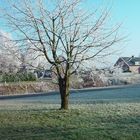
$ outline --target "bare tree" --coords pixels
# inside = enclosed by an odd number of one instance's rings
[[[61,109],[68,109],[68,99],[70,92],[70,76],[75,73],[80,66],[87,61],[92,59],[96,57],[102,57],[109,54],[108,49],[113,45],[117,43],[122,39],[119,35],[118,32],[120,25],[111,26],[108,21],[110,20],[109,10],[107,9],[101,10],[97,8],[97,9],[91,12],[84,11],[81,0],[57,0],[51,1],[47,0],[26,0],[20,1],[16,0],[15,3],[9,3],[10,11],[3,9],[2,13],[4,13],[3,16],[8,26],[10,26],[15,35],[15,40],[21,48],[22,50],[31,48],[36,51],[41,52],[39,56],[41,55],[45,56],[46,59],[53,67],[57,76],[61,98]]]
[[[0,43],[1,41],[0,46],[0,73],[16,73],[18,70],[20,66],[20,62],[18,58],[20,58],[20,54],[17,47],[14,42],[11,41],[11,38],[9,34],[5,32],[1,31],[0,32]]]

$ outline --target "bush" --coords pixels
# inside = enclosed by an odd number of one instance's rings
[[[0,76],[1,78],[0,77],[0,82],[12,82],[27,81],[36,81],[36,78],[34,74],[32,73],[5,73]]]

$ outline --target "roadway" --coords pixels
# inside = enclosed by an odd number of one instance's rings
[[[72,90],[69,98],[70,103],[75,104],[84,103],[88,104],[101,103],[120,102],[140,102],[140,85],[135,85],[131,86],[128,86],[112,88],[106,88],[92,89],[78,90]],[[58,92],[51,92],[49,93],[41,94],[25,96],[16,96],[4,97],[0,97],[0,101],[1,103],[6,101],[15,102],[27,103],[31,103],[40,102],[38,103],[44,102],[49,104],[53,104],[60,103],[60,96]]]

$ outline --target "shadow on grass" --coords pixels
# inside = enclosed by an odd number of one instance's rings
[[[54,139],[58,140],[65,139],[65,135],[68,135],[69,130],[66,131],[65,129],[54,127],[56,128],[51,127],[43,126],[45,127],[41,126],[37,126],[39,127],[34,126],[30,127],[31,126],[20,126],[18,127],[9,127],[2,129],[4,128],[0,128],[1,136],[0,136],[2,140],[25,140],[23,139],[30,140],[49,140]]]
[[[140,138],[140,116],[130,117],[132,116],[124,116],[126,117],[121,117],[116,119],[114,118],[98,118],[92,117],[94,118],[88,117],[84,119],[76,117],[70,124],[69,119],[61,124],[59,126],[59,122],[58,125],[56,120],[56,124],[50,125],[46,122],[45,122],[41,124],[37,124],[37,122],[33,122],[35,123],[29,125],[29,124],[25,122],[17,125],[16,124],[12,124],[12,126],[6,126],[0,127],[0,139],[3,140],[134,140],[139,140]],[[55,119],[58,116],[54,116]],[[72,118],[73,120],[73,115]]]

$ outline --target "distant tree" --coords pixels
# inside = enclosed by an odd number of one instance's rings
[[[77,70],[82,64],[96,57],[104,56],[110,54],[108,51],[110,47],[122,40],[118,31],[121,25],[116,25],[111,27],[109,16],[109,10],[107,9],[103,10],[97,9],[91,12],[84,11],[83,5],[81,0],[33,0],[15,0],[14,3],[9,3],[7,6],[11,7],[2,10],[3,17],[8,25],[14,30],[15,38],[16,43],[23,49],[27,49],[32,48],[36,52],[40,52],[38,57],[42,54],[46,59],[46,63],[49,62],[54,68],[57,75],[61,99],[61,109],[68,109],[68,99],[70,92],[70,78]]]
[[[50,69],[50,67],[51,67],[49,63],[46,62],[46,60],[45,56],[40,53],[39,51],[35,51],[34,48],[31,48],[23,52],[21,52],[21,60],[20,58],[21,64],[21,73],[22,71],[31,72],[35,72],[37,69],[37,71],[39,70],[43,70]]]
[[[20,59],[19,61],[20,55],[19,50],[15,43],[16,42],[11,41],[11,38],[9,34],[5,32],[1,31],[0,32],[0,72],[3,73],[16,73],[18,70],[20,66]]]

